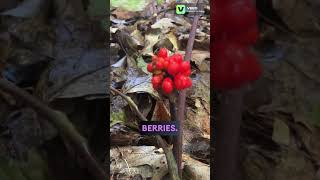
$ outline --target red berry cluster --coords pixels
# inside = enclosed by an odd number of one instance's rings
[[[177,53],[170,56],[168,54],[168,50],[165,48],[161,48],[158,52],[157,57],[156,55],[152,57],[152,62],[147,65],[147,70],[153,74],[152,81],[153,88],[158,90],[161,87],[164,93],[169,94],[175,89],[180,90],[188,88],[192,86],[192,81],[190,77],[191,71],[190,61],[184,61],[182,55]]]
[[[213,30],[215,41],[225,40],[229,40],[236,41],[243,45],[250,45],[254,44],[257,40],[259,35],[257,24],[257,16],[255,2],[252,0],[215,0],[213,4],[212,19],[211,17],[212,22]]]
[[[250,46],[256,42],[259,36],[259,33],[257,25],[257,19],[255,3],[251,0],[215,0],[212,5],[213,9],[211,12],[211,23],[213,31],[212,38],[213,47],[211,48],[211,52],[214,61],[211,64],[211,77],[214,87],[220,89],[226,89],[237,88],[251,81],[258,79],[262,72],[262,70],[257,58],[250,50]]]

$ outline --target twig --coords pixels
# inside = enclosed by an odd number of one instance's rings
[[[178,171],[177,165],[173,154],[171,150],[167,144],[162,138],[161,136],[157,135],[156,138],[159,145],[164,151],[167,161],[169,173],[172,180],[180,180],[179,176]],[[119,95],[127,101],[127,102],[130,106],[135,112],[142,121],[148,121],[148,119],[144,117],[138,108],[138,107],[132,100],[132,99],[118,90],[112,87],[110,87],[111,91]]]
[[[179,94],[178,103],[177,101],[178,107],[178,114],[177,112],[178,121],[180,129],[178,136],[174,137],[173,148],[174,154],[176,159],[179,171],[179,176],[181,179],[182,175],[182,145],[183,129],[185,117],[186,94],[186,90],[182,90]],[[193,22],[190,33],[189,38],[186,49],[185,58],[187,61],[191,59],[192,51],[196,33],[196,31],[200,15],[199,16],[198,14],[194,16]]]
[[[159,146],[163,148],[166,158],[168,166],[169,173],[172,180],[180,180],[179,174],[175,158],[174,157],[172,150],[168,147],[167,143],[163,140],[161,136],[157,135],[156,138],[158,142]]]
[[[138,108],[138,106],[134,103],[132,99],[124,94],[118,90],[112,87],[110,87],[111,91],[112,91],[117,94],[119,95],[127,101],[127,102],[133,109],[140,119],[140,120],[144,121],[148,121],[148,119],[143,116],[143,115]]]
[[[76,129],[64,113],[54,110],[50,108],[45,104],[31,95],[27,93],[23,90],[17,87],[11,83],[7,81],[0,77],[0,89],[9,93],[13,95],[17,99],[22,100],[33,108],[40,114],[48,119],[60,132],[63,136],[67,138],[67,140],[77,147],[77,151],[84,157],[88,166],[88,170],[99,180],[106,180],[107,178],[105,173],[93,157],[88,148],[86,140]]]

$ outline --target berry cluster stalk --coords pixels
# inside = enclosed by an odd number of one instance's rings
[[[178,104],[178,114],[177,112],[178,120],[177,118],[180,128],[179,135],[175,137],[173,141],[173,152],[176,159],[177,164],[180,178],[182,178],[182,145],[183,129],[185,117],[186,94],[186,93],[186,89],[180,91],[177,104]],[[196,31],[200,15],[195,15],[193,19],[193,22],[189,36],[189,39],[187,45],[185,56],[185,61],[190,61],[191,59],[192,51],[196,33]]]
[[[214,159],[214,171],[213,178],[217,180],[241,180],[239,149],[240,143],[240,127],[242,114],[243,104],[243,98],[244,88],[238,88],[240,89],[229,90],[222,93],[221,107],[220,111],[219,116],[216,122],[216,139]]]

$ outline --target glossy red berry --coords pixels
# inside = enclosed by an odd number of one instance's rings
[[[154,89],[158,89],[161,85],[162,80],[163,76],[161,75],[156,75],[154,76],[153,76],[151,81]]]
[[[211,64],[211,70],[212,74],[211,78],[213,82],[213,86],[218,89],[227,89],[238,88],[247,83],[251,81],[255,80],[259,78],[262,72],[261,66],[253,53],[249,50],[247,46],[234,42],[216,42],[213,47],[211,53],[215,55],[214,60]]]
[[[185,85],[186,84],[185,88],[188,88],[192,86],[192,81],[190,77],[187,77],[186,81]]]
[[[180,65],[179,64],[175,62],[171,62],[170,64],[169,62],[168,69],[167,70],[169,74],[174,75],[175,75],[180,72]]]
[[[174,84],[176,89],[178,90],[182,90],[184,87],[183,88],[182,76],[184,75],[178,74],[174,77]]]
[[[214,3],[212,12],[211,17],[213,17],[211,21],[212,28],[215,40],[229,40],[233,38],[230,36],[236,37],[240,37],[244,35],[243,33],[247,31],[251,27],[257,24],[257,20],[256,9],[255,4],[253,0],[234,0],[218,3]]]
[[[190,76],[191,74],[191,69],[189,69],[187,70],[181,73],[185,76]]]
[[[253,25],[255,26],[249,27],[245,31],[237,33],[236,33],[232,35],[231,34],[229,39],[231,39],[244,45],[246,45],[248,46],[256,43],[259,37],[259,30],[257,26],[258,25]]]
[[[183,56],[181,54],[177,53],[175,54],[170,57],[170,61],[173,61],[179,64],[183,61]]]
[[[158,52],[158,57],[160,57],[164,58],[168,57],[168,52],[166,48],[160,48]]]
[[[158,57],[158,59],[156,63],[156,69],[158,70],[162,70],[164,67],[164,59],[162,57]]]
[[[147,71],[149,72],[153,72],[153,65],[154,64],[150,63],[147,65]]]
[[[191,70],[190,61],[183,61],[180,65],[181,74],[182,73],[186,71]]]
[[[182,75],[180,79],[181,79],[182,87],[183,89],[187,88],[188,84],[188,77],[183,75]]]
[[[240,0],[230,3],[228,3],[223,9],[224,14],[223,12],[224,23],[223,25],[228,32],[232,32],[243,31],[243,30],[248,28],[257,23],[256,7],[255,6],[254,2],[251,0]]]
[[[164,79],[162,84],[162,88],[163,90],[166,94],[170,94],[173,90],[173,80],[172,82],[171,78],[168,78],[168,77]]]
[[[164,68],[167,69],[169,64],[169,58],[167,57],[165,58],[164,59]]]

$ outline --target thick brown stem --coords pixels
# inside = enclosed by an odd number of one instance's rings
[[[242,112],[243,91],[244,90],[240,89],[223,92],[222,96],[221,109],[220,115],[216,122],[216,141],[214,159],[214,170],[213,179],[218,180],[240,180],[240,168],[239,155],[240,127]]]
[[[179,171],[179,175],[181,179],[182,177],[182,147],[183,143],[182,141],[183,135],[183,131],[185,116],[186,96],[186,90],[182,90],[179,94],[178,103],[177,101],[178,107],[178,114],[177,112],[179,127],[180,125],[180,130],[178,136],[175,137],[173,143],[173,148],[174,156],[175,156]],[[200,15],[195,15],[193,21],[193,22],[190,33],[185,55],[185,60],[187,60],[187,61],[191,59],[192,51],[196,33],[196,31]]]

